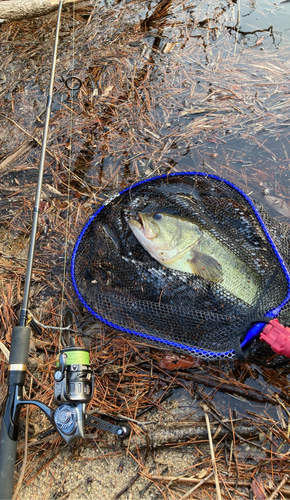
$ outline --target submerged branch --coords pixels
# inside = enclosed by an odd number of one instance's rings
[[[0,20],[6,20],[13,21],[43,16],[48,14],[57,10],[59,5],[59,0],[11,0],[7,1],[0,1]],[[89,4],[91,0],[66,0],[63,5],[67,5],[76,4],[81,2],[84,4]]]
[[[195,442],[208,439],[208,433],[207,428],[204,422],[188,421],[181,426],[176,422],[168,422],[161,425],[155,425],[154,430],[148,431],[148,436],[149,444],[152,449],[179,443],[191,442]],[[250,440],[248,444],[256,447],[256,442],[252,439],[257,439],[261,430],[266,433],[270,430],[265,426],[260,426],[259,430],[255,425],[250,424],[248,420],[242,419],[235,428],[238,435],[246,440]],[[211,422],[211,434],[213,440],[220,440],[230,433],[228,430],[219,425],[219,422]],[[134,442],[131,448],[132,452],[136,447],[143,448],[145,443],[143,437],[137,437]],[[99,431],[97,433],[85,435],[85,439],[95,439]],[[262,451],[266,452],[267,451],[264,447]]]

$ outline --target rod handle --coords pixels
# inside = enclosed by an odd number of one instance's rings
[[[0,500],[9,500],[12,498],[13,482],[17,445],[17,440],[19,421],[19,410],[15,413],[14,402],[15,404],[17,394],[22,394],[22,386],[24,385],[27,367],[31,328],[18,326],[13,328],[11,343],[11,349],[8,368],[8,394],[1,421],[0,438]],[[13,437],[16,439],[10,439],[8,433],[13,426]]]
[[[30,337],[31,331],[30,327],[17,326],[12,329],[11,349],[8,368],[8,386],[13,385],[18,385],[23,386],[25,381],[29,351]]]
[[[7,432],[5,423],[3,417],[2,419],[0,433],[0,500],[9,500],[12,498],[13,484],[14,470],[16,458],[17,443],[18,442],[10,439]]]

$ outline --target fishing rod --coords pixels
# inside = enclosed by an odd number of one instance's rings
[[[78,347],[68,347],[61,349],[57,369],[54,375],[54,401],[56,408],[52,409],[40,401],[23,399],[23,392],[28,362],[31,328],[26,325],[30,287],[35,249],[45,158],[52,99],[59,35],[61,15],[63,0],[60,0],[59,4],[51,71],[41,153],[29,250],[21,312],[19,326],[14,327],[12,332],[11,347],[8,368],[8,391],[2,415],[0,434],[0,500],[8,500],[12,498],[14,470],[15,466],[20,416],[20,412],[23,405],[33,404],[43,411],[55,430],[71,446],[80,438],[84,438],[86,425],[114,434],[121,439],[125,439],[130,433],[130,425],[126,423],[116,425],[90,415],[86,415],[86,408],[93,395],[94,387],[94,375],[90,366],[88,350]],[[80,87],[70,87],[66,82],[67,87],[73,91]],[[74,79],[80,82],[77,77],[71,77],[67,80]]]
[[[26,375],[28,360],[31,329],[26,324],[27,312],[35,248],[41,194],[44,170],[45,158],[51,108],[59,35],[61,15],[63,0],[60,0],[59,4],[51,71],[48,95],[47,99],[45,120],[37,186],[36,190],[35,203],[30,241],[23,297],[19,326],[13,327],[8,370],[8,389],[6,402],[2,418],[0,434],[0,499],[9,499],[12,495],[14,471],[16,456],[17,442],[19,426],[19,420],[21,404],[16,404],[23,399],[23,388]]]

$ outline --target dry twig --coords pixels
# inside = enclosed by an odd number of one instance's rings
[[[202,407],[204,411],[205,418],[207,427],[209,444],[210,448],[212,462],[215,481],[217,497],[217,500],[222,500],[219,482],[218,475],[217,467],[216,463],[215,456],[212,439],[210,424],[208,413],[208,409],[206,405],[202,405]]]

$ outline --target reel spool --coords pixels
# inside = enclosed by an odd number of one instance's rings
[[[54,398],[54,402],[57,404],[78,402],[76,403],[89,403],[93,395],[94,385],[94,378],[92,370],[89,363],[89,351],[85,349],[74,347],[61,349],[58,366],[54,376],[55,381]]]

